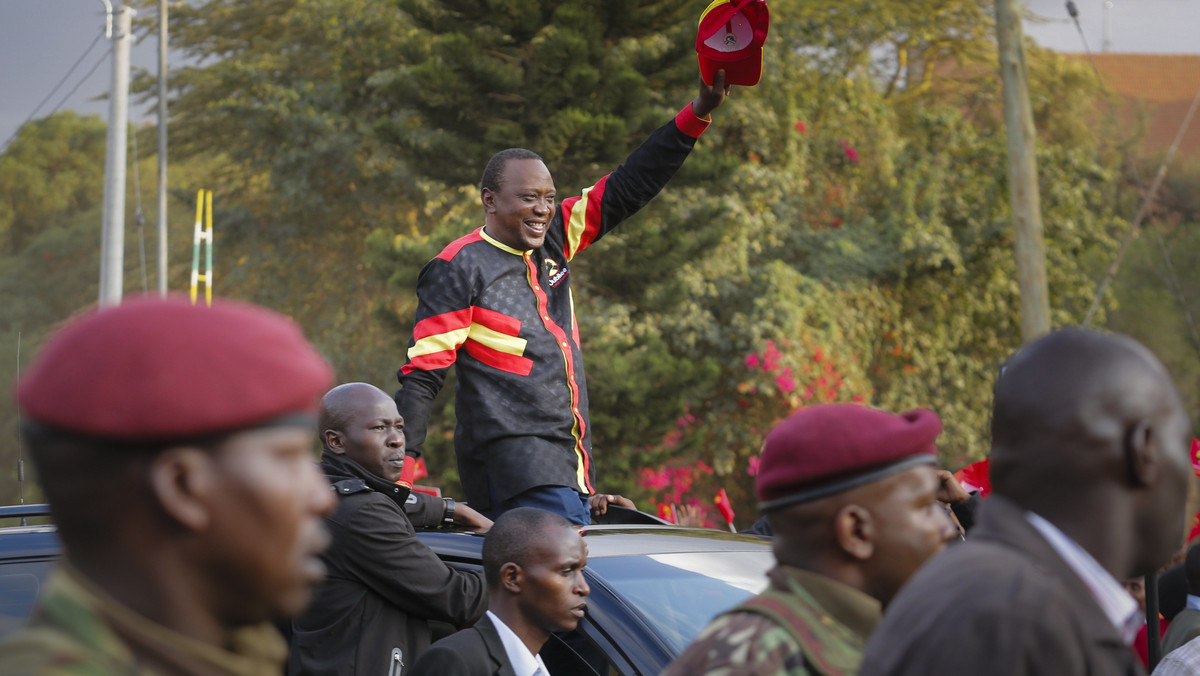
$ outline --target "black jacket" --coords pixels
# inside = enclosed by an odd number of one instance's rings
[[[292,621],[291,648],[287,671],[288,675],[387,676],[398,659],[409,666],[430,645],[431,633],[427,620],[434,619],[461,627],[480,617],[487,608],[486,587],[481,573],[451,570],[418,538],[402,508],[408,491],[375,476],[344,456],[324,453],[321,466],[339,496],[338,510],[327,520],[334,541],[322,557],[328,569],[326,581],[314,589],[314,597],[307,611]]]
[[[471,628],[465,629],[439,641],[423,655],[410,672],[410,676],[514,676],[514,672],[496,628],[489,617],[485,616]]]

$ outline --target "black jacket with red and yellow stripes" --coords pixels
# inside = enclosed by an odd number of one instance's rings
[[[585,494],[595,493],[586,384],[570,287],[571,259],[650,201],[676,173],[709,123],[696,117],[689,103],[671,122],[659,128],[615,170],[579,195],[558,204],[541,248],[522,252],[494,240],[481,228],[451,243],[420,272],[417,291],[419,303],[406,363],[398,372],[401,388],[395,399],[405,421],[409,452],[418,452],[425,438],[430,409],[451,365],[457,367],[455,450],[466,499],[479,510],[490,506],[489,486],[500,501],[541,485],[569,486]]]

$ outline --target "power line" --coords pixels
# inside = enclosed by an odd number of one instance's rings
[[[80,57],[75,62],[55,86],[5,142],[3,147],[6,148],[18,134],[19,129],[35,117],[43,105],[52,98],[57,91],[61,88],[104,36],[103,31],[98,31],[96,37]],[[49,115],[51,115],[58,110],[66,99],[77,90],[78,84],[55,108]],[[86,81],[95,70],[95,66],[82,80]]]
[[[1132,170],[1141,201],[1140,207],[1105,276],[1098,288],[1082,323],[1085,328],[1090,324],[1108,287],[1115,277],[1128,248],[1149,212],[1157,192],[1165,176],[1168,164],[1178,149],[1200,103],[1200,90],[1196,93],[1173,141],[1159,167],[1152,184],[1147,189],[1143,183],[1139,168],[1133,158],[1122,128],[1117,119],[1115,106],[1078,20],[1078,11],[1073,1],[1067,0],[1066,8],[1079,33],[1094,73],[1101,86],[1113,126],[1118,137],[1122,154]],[[1200,336],[1176,275],[1166,244],[1157,229],[1150,228],[1155,238],[1168,275],[1168,287],[1182,309],[1193,345],[1200,352]]]

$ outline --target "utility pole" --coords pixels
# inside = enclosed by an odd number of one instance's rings
[[[999,61],[1003,87],[1009,168],[1008,172],[1014,243],[1020,298],[1022,338],[1026,343],[1050,331],[1043,231],[1037,175],[1035,131],[1028,91],[1019,0],[995,0]]]
[[[106,176],[100,270],[100,283],[99,302],[102,307],[118,305],[122,299],[124,270],[124,225],[126,170],[126,152],[128,128],[128,102],[129,84],[132,7],[124,6],[117,0],[117,7],[112,10],[117,19],[115,30],[110,36],[113,46],[113,73],[106,155]]]
[[[168,233],[167,194],[168,159],[167,134],[167,83],[168,13],[167,0],[159,0],[158,107],[158,223],[158,289],[160,296],[167,296],[167,264],[168,254],[167,237]]]

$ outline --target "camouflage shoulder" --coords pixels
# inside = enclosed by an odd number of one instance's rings
[[[19,632],[0,644],[0,674],[7,676],[108,676],[115,673],[139,674],[134,665],[116,665],[110,655],[100,655],[61,631],[48,627],[32,627]]]
[[[680,656],[664,671],[662,676],[751,676],[817,676],[818,672],[813,670],[807,660],[804,651],[790,632],[765,616],[756,613],[732,612],[717,617]]]

